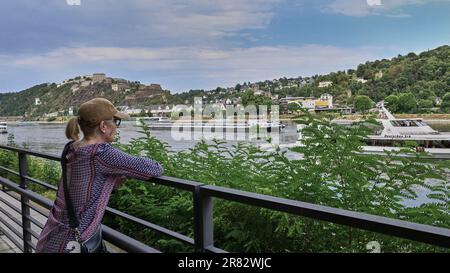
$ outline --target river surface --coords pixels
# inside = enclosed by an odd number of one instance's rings
[[[24,146],[28,149],[35,151],[51,154],[59,156],[68,140],[66,138],[64,133],[66,124],[56,123],[32,123],[21,122],[17,123],[12,123],[8,124],[8,134],[0,134],[0,145],[6,145],[13,135],[15,143],[19,146]],[[200,140],[188,139],[179,140],[179,135],[175,135],[169,130],[151,130],[151,134],[160,140],[167,143],[172,151],[177,151],[186,150],[193,147]],[[123,121],[120,128],[118,129],[121,143],[127,143],[133,138],[144,136],[139,132],[140,128],[136,126],[135,121]],[[298,140],[298,135],[295,124],[288,123],[286,127],[279,132],[279,143],[294,143]],[[243,141],[255,144],[267,142],[263,139],[248,139],[249,133],[233,133],[234,140],[227,140],[226,146],[230,147],[236,144],[240,141]],[[426,189],[416,189],[416,193],[418,194],[418,198],[414,200],[403,200],[407,206],[415,206],[431,201],[425,196],[429,191]],[[435,126],[430,124],[434,129],[442,131],[447,131],[448,125]],[[298,154],[292,153],[287,153],[289,159],[298,158]]]
[[[60,155],[64,146],[68,141],[65,136],[65,124],[53,123],[29,123],[23,122],[8,124],[8,134],[0,134],[0,145],[6,145],[9,137],[14,136],[14,142],[19,146],[24,146],[31,150],[41,152],[57,155]],[[184,139],[180,139],[182,134],[176,132],[174,133],[170,130],[151,130],[151,135],[168,144],[173,151],[177,151],[186,150],[195,146],[202,136],[197,137],[193,134],[190,138],[184,133]],[[131,139],[143,136],[139,131],[141,130],[134,121],[123,121],[118,131],[120,138],[120,143],[129,143]],[[261,139],[251,138],[251,133],[239,132],[226,135],[225,134],[219,135],[219,139],[227,139],[226,145],[231,147],[241,141],[252,143],[254,144],[267,142],[264,135]],[[294,143],[298,140],[298,135],[295,124],[288,124],[288,126],[279,132],[279,143]]]

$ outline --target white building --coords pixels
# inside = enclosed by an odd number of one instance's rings
[[[128,84],[127,84],[120,82],[119,83],[115,83],[111,85],[112,90],[117,92],[121,90],[123,90],[127,88],[128,88]]]
[[[329,94],[326,93],[322,95],[321,96],[318,100],[316,100],[315,104],[315,108],[326,108],[330,109],[333,108],[333,96]]]
[[[35,105],[41,105],[41,103],[40,98],[35,98]]]
[[[366,80],[362,78],[358,78],[356,81],[360,83],[364,83],[363,84],[367,82],[369,80]]]
[[[288,97],[280,99],[280,105],[283,105],[283,108],[287,109],[287,106],[290,104],[295,103],[306,109],[332,109],[333,107],[333,96],[329,94],[323,94],[320,98],[308,97]]]

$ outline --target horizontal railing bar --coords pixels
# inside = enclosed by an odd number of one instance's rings
[[[20,188],[20,186],[4,178],[0,177],[0,184],[4,184],[15,192],[22,196],[24,196],[28,198],[39,205],[43,206],[44,208],[51,209],[52,206],[52,202],[48,199],[32,191],[25,189]],[[12,196],[14,198],[13,196],[8,193],[8,195]]]
[[[156,177],[149,180],[146,182],[155,183],[171,187],[185,190],[189,191],[194,192],[195,187],[199,186],[204,185],[203,183],[195,182],[172,177],[162,176],[160,177]]]
[[[9,201],[5,199],[1,199],[0,201],[5,204],[9,207],[16,212],[20,214],[22,214],[22,213],[21,209],[17,207],[13,204],[9,202]],[[5,194],[7,194],[16,200],[20,202],[21,201],[14,198],[16,197],[13,197],[7,193]]]
[[[222,249],[212,246],[208,246],[204,248],[206,249],[204,250],[206,250],[213,253],[230,253]]]
[[[53,155],[39,152],[35,152],[28,150],[20,148],[2,145],[0,145],[0,149],[3,149],[25,154],[29,155],[43,158],[51,160],[60,162],[60,157],[58,156]]]
[[[37,239],[39,238],[39,234],[38,234],[33,230],[30,228],[25,228],[26,231],[30,233],[33,237]]]
[[[0,212],[1,212],[6,215],[6,216],[17,224],[17,225],[22,226],[22,222],[18,219],[15,217],[5,209],[2,207],[0,207]]]
[[[23,239],[23,237],[22,233],[17,230],[16,229],[16,228],[11,225],[8,221],[0,217],[0,222],[5,226],[18,237],[21,239]],[[19,225],[20,228],[23,226]]]
[[[191,245],[194,245],[194,241],[193,239],[182,234],[176,232],[157,225],[136,217],[117,210],[112,208],[108,207],[107,212],[125,219],[148,228],[165,235],[169,236],[182,242],[187,243]]]
[[[26,206],[32,209],[37,212],[41,215],[47,218],[49,213],[48,211],[42,211],[44,210],[40,207],[38,207],[38,204],[34,205],[33,203],[25,203]]]
[[[0,166],[0,169],[15,175],[18,176],[20,176],[19,172],[13,170],[2,166]]]
[[[201,187],[201,192],[207,195],[224,199],[261,207],[311,218],[354,227],[365,230],[368,230],[412,240],[450,248],[450,229],[441,228],[432,226],[398,220],[385,217],[372,215],[319,205],[265,195],[221,187],[209,185]]]
[[[41,229],[45,228],[44,227],[44,224],[43,224],[36,219],[30,216],[24,215],[24,217],[28,220],[29,220],[34,224]]]
[[[160,253],[160,251],[132,238],[121,233],[109,227],[102,224],[102,234],[104,239],[112,244],[117,246],[126,251],[136,253]]]
[[[0,225],[0,231],[2,231],[5,236],[18,248],[23,252],[23,247],[22,243],[15,239],[15,237],[14,237],[3,228]]]
[[[30,181],[46,188],[49,189],[56,191],[59,189],[55,186],[45,182],[39,180],[28,176],[25,176],[24,178]]]
[[[20,195],[14,195],[14,193],[18,193],[13,190],[11,190],[4,193],[6,193],[6,194],[15,200],[17,200],[19,203],[21,200],[21,199]],[[16,183],[11,181],[13,183],[18,187],[20,186],[20,185]],[[10,181],[9,179],[8,181]]]

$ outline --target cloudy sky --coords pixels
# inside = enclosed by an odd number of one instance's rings
[[[158,83],[174,93],[194,89],[208,89],[233,86],[237,83],[287,77],[308,76],[351,68],[362,62],[431,49],[450,42],[450,0],[126,0],[16,0],[0,2],[0,92],[19,91],[43,82],[58,82],[75,76],[103,72],[110,76],[136,80],[146,83]]]

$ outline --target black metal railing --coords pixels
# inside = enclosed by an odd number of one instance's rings
[[[191,192],[193,196],[194,239],[112,208],[107,207],[107,213],[120,217],[130,222],[165,235],[194,247],[194,252],[208,252],[221,253],[225,251],[214,246],[214,234],[213,213],[214,209],[213,198],[217,198],[288,213],[299,216],[307,217],[393,236],[443,247],[450,248],[450,229],[442,228],[356,212],[276,197],[205,184],[176,178],[162,176],[157,178],[153,178],[150,182]],[[52,190],[56,190],[56,187],[42,181],[27,176],[27,156],[33,156],[60,162],[60,157],[18,148],[0,145],[0,149],[12,151],[18,154],[19,164],[19,172],[0,166],[0,169],[20,177],[20,185],[0,176],[0,183],[10,196],[14,196],[7,191],[12,191],[20,196],[21,209],[12,208],[22,215],[22,221],[14,221],[22,226],[22,231],[14,230],[9,230],[21,239],[22,243],[16,240],[12,236],[8,237],[24,252],[31,252],[34,248],[31,238],[39,235],[29,227],[31,222],[42,229],[42,224],[37,221],[30,214],[30,208],[47,217],[41,209],[30,202],[31,201],[49,210],[53,203],[48,199],[28,189],[28,183],[35,183]],[[106,226],[103,226],[105,240],[128,252],[160,252],[155,249]],[[4,224],[8,229],[13,229],[5,220],[0,218],[0,222]],[[0,209],[6,216],[10,217],[4,209]],[[12,207],[8,202],[0,199],[4,203]]]

